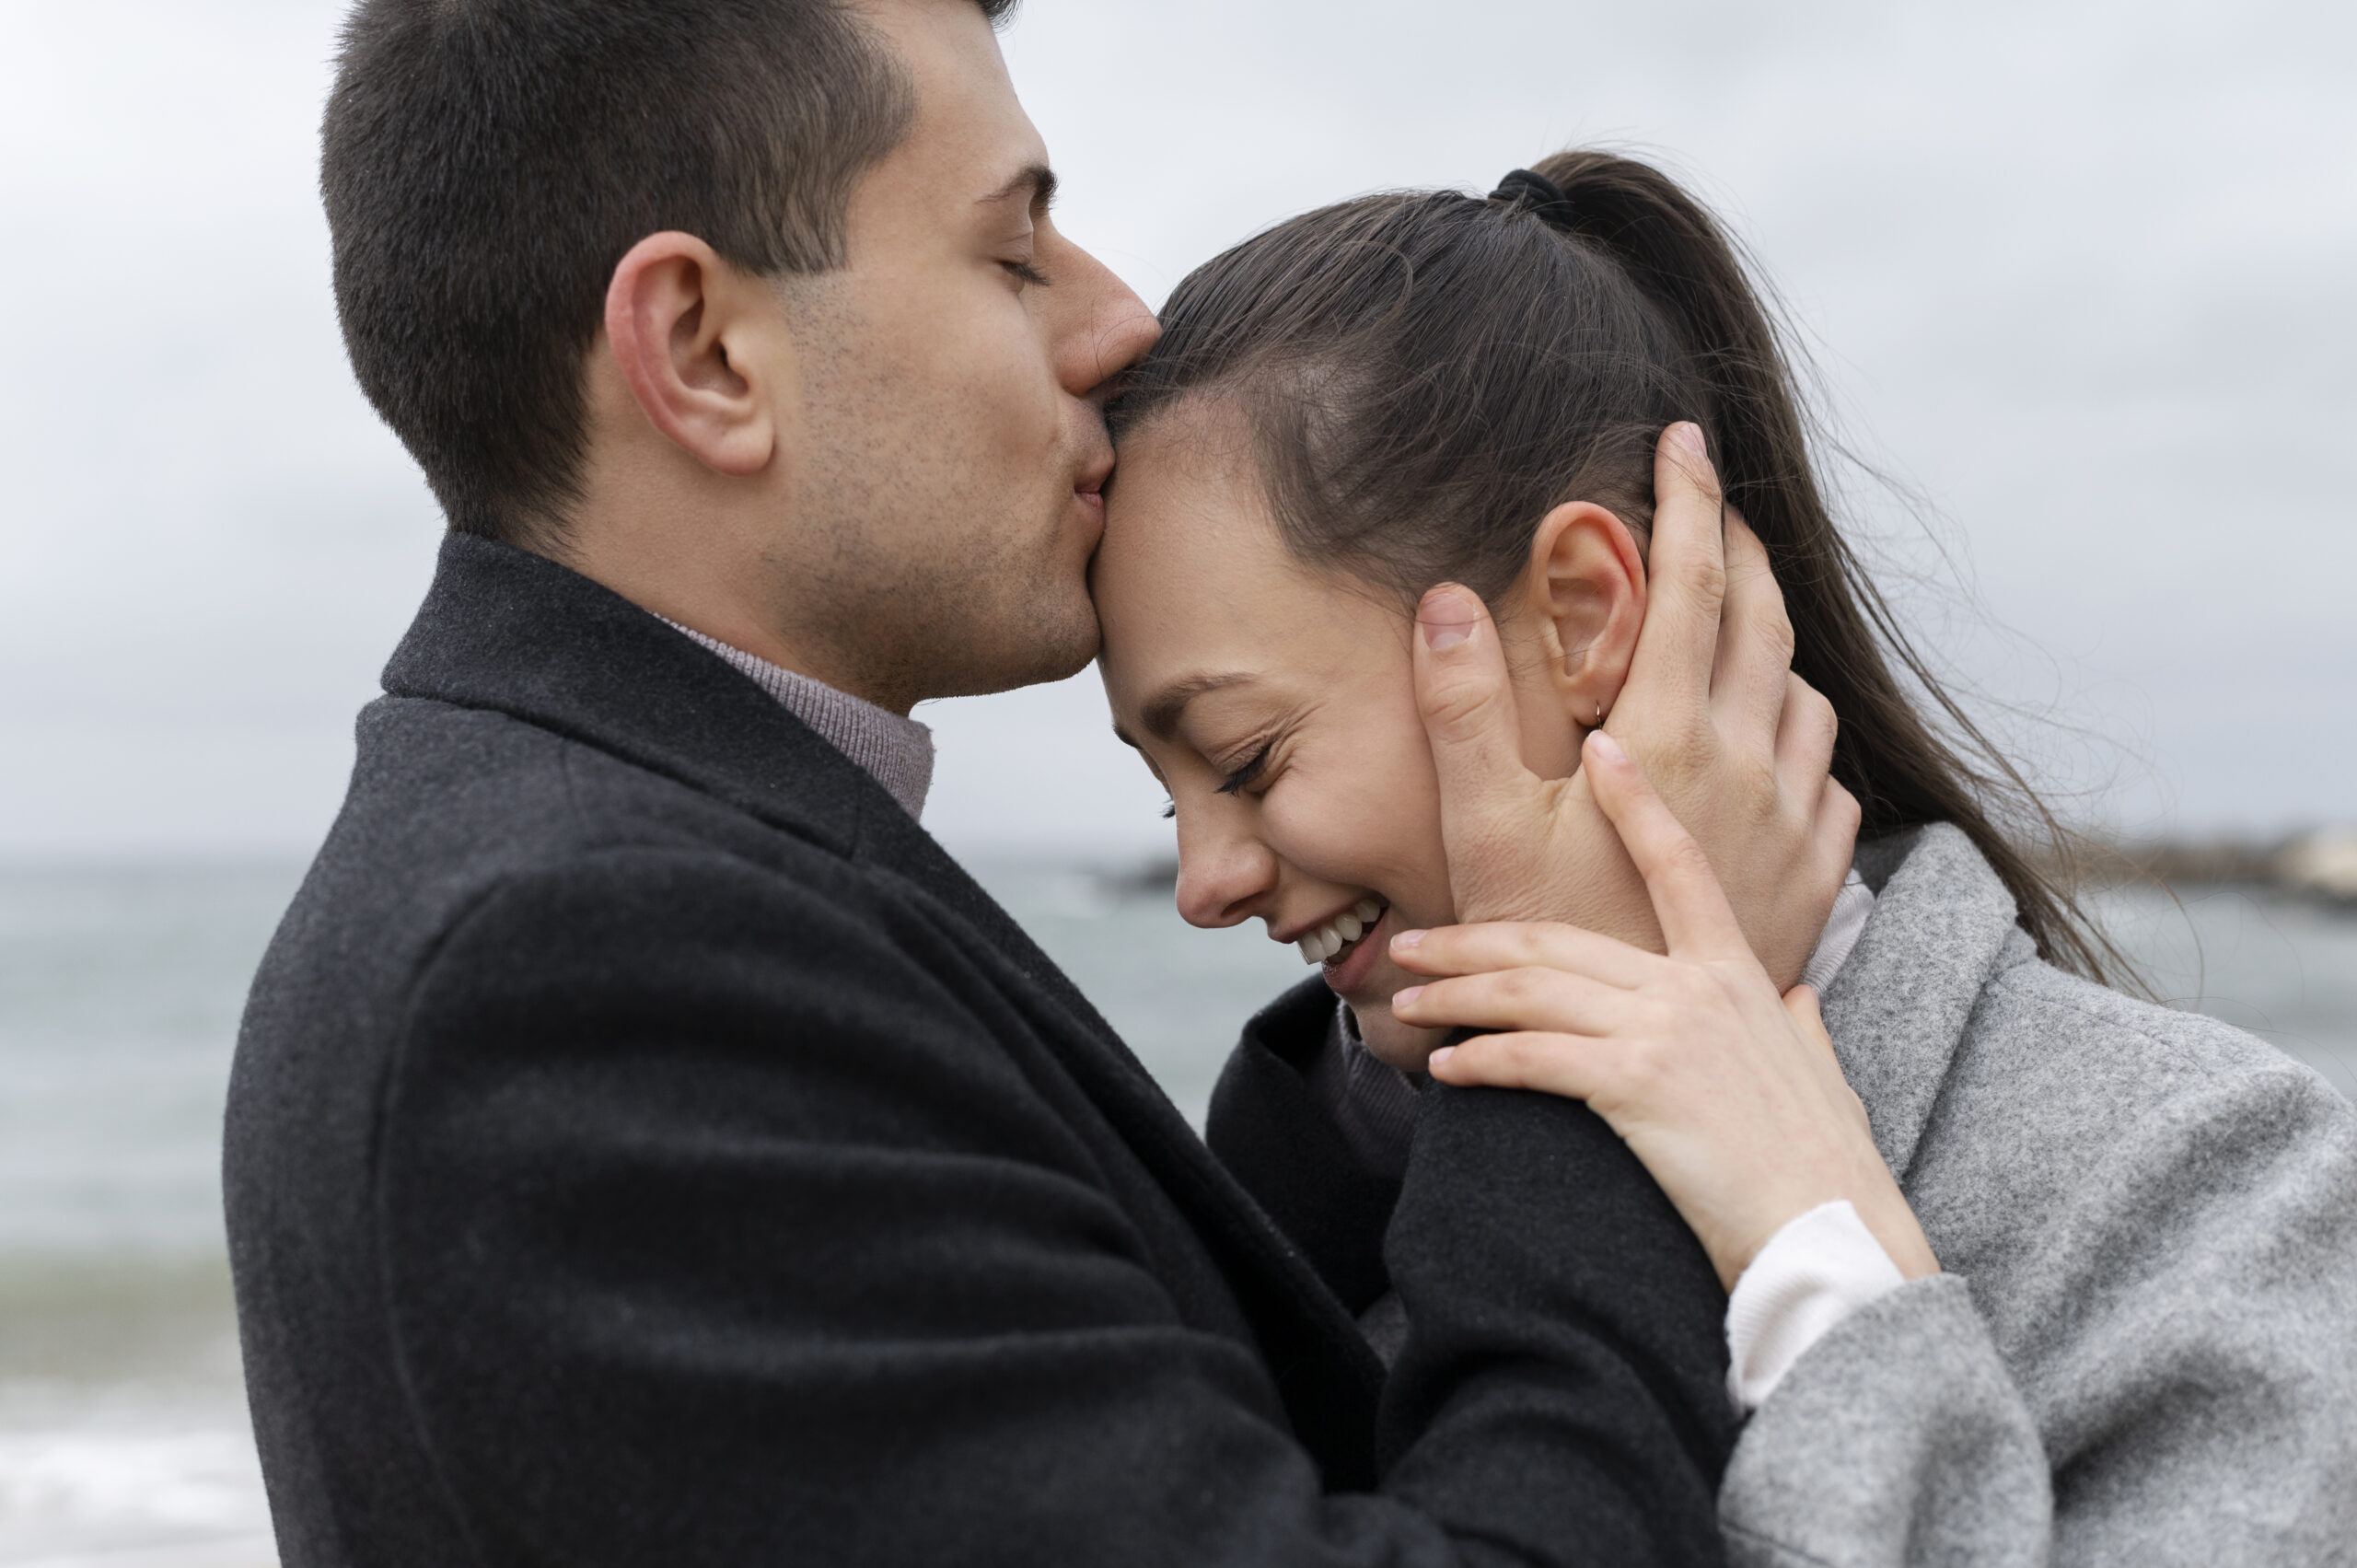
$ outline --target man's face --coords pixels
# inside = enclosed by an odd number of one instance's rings
[[[1139,358],[1159,331],[1143,303],[1102,265],[1057,232],[1049,215],[1046,148],[1016,99],[992,29],[971,0],[868,0],[860,10],[896,52],[916,90],[917,114],[902,144],[861,180],[850,207],[848,266],[782,284],[805,400],[794,426],[794,549],[781,549],[775,566],[797,578],[791,596],[826,608],[804,632],[828,642],[830,668],[861,671],[861,687],[894,703],[999,690],[1074,674],[1094,656],[1099,636],[1085,575],[1103,526],[1102,489],[1113,461],[1097,396],[1107,379]]]

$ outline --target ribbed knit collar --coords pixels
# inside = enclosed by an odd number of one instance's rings
[[[665,623],[729,664],[877,781],[913,819],[920,819],[929,792],[935,754],[930,727],[665,618]]]

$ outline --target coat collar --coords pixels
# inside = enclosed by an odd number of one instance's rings
[[[607,587],[545,557],[480,538],[454,533],[444,540],[433,586],[382,677],[386,693],[496,711],[590,745],[727,800],[772,824],[848,854],[871,819],[882,813],[906,820],[905,814],[867,774],[725,662]]]
[[[589,745],[705,792],[833,852],[900,873],[981,930],[1018,968],[1124,1056],[1109,1026],[1021,928],[871,776],[726,662],[621,596],[546,557],[473,536],[453,534],[445,539],[434,584],[382,678],[387,693],[496,711]]]
[[[2016,929],[2014,901],[1998,877],[1960,829],[1935,823],[1914,832],[1860,846],[1859,865],[1877,892],[1876,903],[1854,951],[1825,993],[1823,1012],[1845,1075],[1866,1107],[1877,1148],[1894,1173],[1904,1179],[1981,992],[1997,971],[2019,958],[2007,950]]]

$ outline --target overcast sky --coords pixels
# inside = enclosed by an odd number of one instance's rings
[[[1603,5],[1573,0],[1030,0],[1005,41],[1019,86],[1067,181],[1060,220],[1153,301],[1217,249],[1295,211],[1374,187],[1477,186],[1564,144],[1602,141],[1649,150],[1692,180],[1754,245],[1817,348],[1852,439],[1930,501],[1953,575],[1915,522],[1869,490],[1859,506],[1936,648],[1988,696],[2058,720],[2013,731],[2096,813],[2135,827],[2274,829],[2357,818],[2356,442],[2357,9],[2330,4]],[[338,0],[0,0],[0,855],[301,852],[318,841],[342,792],[355,711],[425,585],[440,522],[413,469],[354,390],[336,335],[313,168]],[[1166,841],[1155,788],[1108,735],[1093,675],[1059,688],[925,708],[944,747],[931,823],[956,847],[1142,852]]]

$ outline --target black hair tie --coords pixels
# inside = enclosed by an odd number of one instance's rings
[[[1573,232],[1573,205],[1560,186],[1545,176],[1528,169],[1516,168],[1504,177],[1488,200],[1520,206],[1561,232]]]

